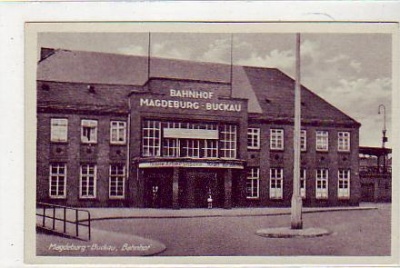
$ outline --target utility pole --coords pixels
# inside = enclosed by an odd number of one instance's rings
[[[302,229],[302,199],[300,193],[300,158],[301,154],[300,149],[301,121],[301,99],[300,70],[300,33],[296,33],[296,66],[295,89],[295,98],[294,139],[294,156],[293,179],[293,193],[291,201],[291,229]]]

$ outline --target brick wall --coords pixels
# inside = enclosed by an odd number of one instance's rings
[[[109,167],[111,163],[115,163],[126,164],[127,150],[126,145],[110,145],[110,120],[118,120],[127,121],[127,117],[123,116],[99,115],[86,115],[66,114],[62,113],[58,114],[38,113],[38,120],[37,161],[37,201],[57,203],[72,206],[111,206],[115,205],[119,206],[124,204],[125,200],[110,200],[108,196],[109,174]],[[49,165],[52,163],[65,163],[67,167],[67,195],[66,199],[51,199],[49,196]],[[80,164],[97,164],[97,187],[96,198],[92,200],[79,198]],[[68,118],[68,141],[65,143],[60,143],[50,142],[50,118]],[[81,119],[89,119],[98,120],[97,143],[89,145],[81,143]]]

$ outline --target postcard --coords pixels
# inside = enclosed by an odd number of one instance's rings
[[[30,22],[25,24],[26,46],[26,127],[29,134],[26,138],[27,165],[26,172],[26,259],[28,263],[87,264],[173,264],[231,265],[316,264],[392,264],[398,262],[398,183],[392,179],[392,151],[394,144],[393,111],[397,105],[398,71],[393,59],[398,58],[398,25],[391,23],[213,23],[147,22],[103,23]]]

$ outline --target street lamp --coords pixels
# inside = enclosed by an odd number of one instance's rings
[[[382,148],[385,148],[385,144],[388,140],[388,138],[386,136],[386,130],[387,132],[386,125],[386,109],[385,105],[381,104],[380,104],[378,108],[378,114],[381,114],[381,108],[383,108],[383,113],[384,119],[383,123],[382,136]]]
[[[382,140],[383,158],[383,172],[386,172],[386,159],[385,144],[388,140],[388,138],[386,136],[386,130],[387,132],[386,125],[386,109],[385,105],[381,104],[380,104],[378,108],[378,114],[381,114],[381,107],[383,111],[383,116],[384,118],[383,123],[382,136]],[[379,167],[379,164],[378,165]]]

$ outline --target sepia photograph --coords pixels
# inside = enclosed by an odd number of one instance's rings
[[[34,156],[35,174],[29,177],[31,188],[27,200],[31,203],[27,223],[34,232],[31,247],[37,260],[48,257],[148,257],[150,262],[161,257],[217,258],[219,263],[232,257],[262,257],[262,263],[268,264],[273,257],[302,257],[309,263],[326,263],[317,257],[340,258],[380,257],[384,264],[393,258],[397,230],[393,230],[392,185],[392,130],[393,60],[395,37],[390,24],[371,30],[368,24],[351,31],[344,27],[324,28],[316,23],[317,29],[299,25],[294,28],[264,24],[230,25],[206,24],[201,26],[167,23],[161,26],[142,24],[136,27],[104,27],[95,23],[74,25],[63,28],[63,23],[29,23],[26,27],[33,65],[27,69],[34,73],[30,86],[35,114]],[[59,258],[57,262],[70,262],[65,258]]]

